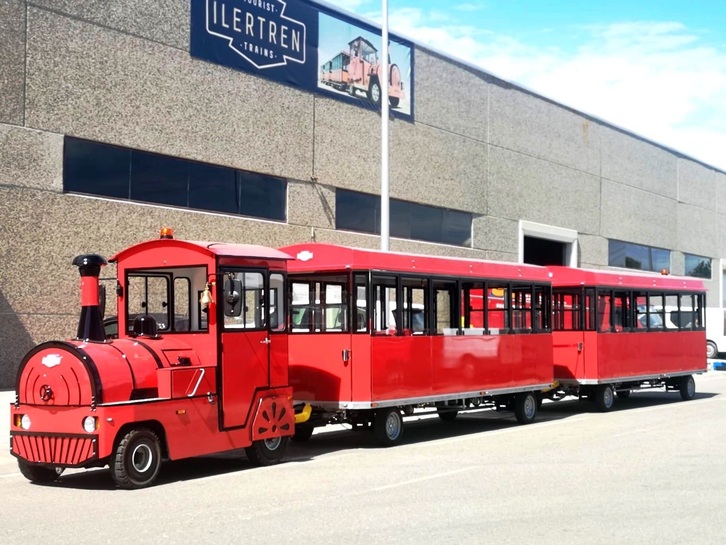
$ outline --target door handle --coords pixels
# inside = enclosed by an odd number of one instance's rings
[[[269,345],[271,342],[270,338],[265,338],[265,339],[260,341],[261,344],[265,344]]]
[[[342,352],[342,361],[347,365],[348,362],[350,358],[350,350],[348,349],[343,349]]]

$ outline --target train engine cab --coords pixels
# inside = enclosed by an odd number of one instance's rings
[[[80,270],[82,306],[77,336],[73,340],[44,342],[30,351],[19,365],[15,402],[11,407],[11,453],[17,457],[21,473],[34,483],[54,481],[64,469],[109,466],[114,480],[120,488],[140,488],[152,484],[158,475],[162,459],[172,460],[243,448],[252,462],[262,465],[274,464],[281,459],[295,423],[291,388],[288,383],[285,307],[286,253],[260,246],[175,240],[170,232],[162,230],[162,238],[131,246],[111,258],[117,265],[118,338],[105,339],[99,303],[99,272],[107,261],[99,255],[79,255],[73,262]]]

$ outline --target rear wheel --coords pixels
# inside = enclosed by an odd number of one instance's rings
[[[269,439],[254,441],[253,444],[245,449],[248,458],[257,465],[264,466],[274,465],[281,461],[288,443],[289,437],[276,437]]]
[[[389,100],[390,106],[394,108],[398,107],[400,100],[398,97],[390,97]]]
[[[695,398],[695,382],[693,376],[688,375],[681,378],[679,385],[679,389],[682,400],[686,401]]]
[[[718,350],[716,344],[712,341],[707,341],[706,353],[706,357],[710,359],[712,359],[718,357]]]
[[[608,384],[603,384],[596,386],[593,400],[599,412],[607,412],[611,410],[614,402],[614,395],[612,386]]]
[[[403,432],[403,419],[398,409],[394,408],[389,408],[377,411],[374,418],[374,432],[379,443],[383,446],[392,446],[399,442]]]
[[[18,460],[19,469],[22,475],[31,482],[38,483],[47,483],[52,482],[58,479],[64,470],[63,468],[30,464],[24,460]]]
[[[456,419],[458,414],[458,409],[450,409],[442,407],[437,408],[438,417],[443,421],[447,422],[452,421]]]
[[[129,430],[119,442],[116,448],[111,468],[114,481],[120,488],[131,489],[136,489],[150,486],[158,476],[161,464],[161,446],[158,436],[151,430],[143,428]]]
[[[537,399],[533,392],[523,392],[516,395],[514,407],[515,414],[517,421],[521,424],[529,424],[535,421],[537,413]]]

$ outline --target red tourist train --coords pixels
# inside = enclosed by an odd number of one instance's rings
[[[520,423],[534,422],[541,399],[575,395],[592,398],[600,410],[610,410],[614,394],[623,397],[636,388],[660,387],[679,390],[684,400],[695,396],[693,373],[705,371],[704,288],[697,280],[380,252],[313,243],[274,249],[252,245],[181,241],[162,229],[162,238],[131,246],[110,259],[117,264],[117,339],[104,333],[99,300],[99,272],[107,261],[99,255],[82,255],[73,260],[81,275],[81,314],[76,340],[41,343],[24,358],[18,370],[15,401],[11,407],[11,449],[24,476],[37,483],[55,480],[65,468],[108,466],[118,487],[139,488],[154,483],[163,459],[172,460],[244,448],[251,461],[265,466],[281,461],[289,437],[305,441],[317,426],[341,422],[372,429],[381,445],[394,445],[402,439],[403,416],[432,410],[443,420],[453,420],[459,412],[488,408],[513,412]]]

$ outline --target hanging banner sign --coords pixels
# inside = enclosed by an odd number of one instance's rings
[[[375,27],[306,0],[192,0],[190,52],[193,57],[254,74],[282,83],[365,107],[379,109],[385,95],[380,82],[384,64],[380,58],[381,34]],[[389,75],[388,99],[392,115],[413,120],[413,44],[390,35],[388,71]]]

